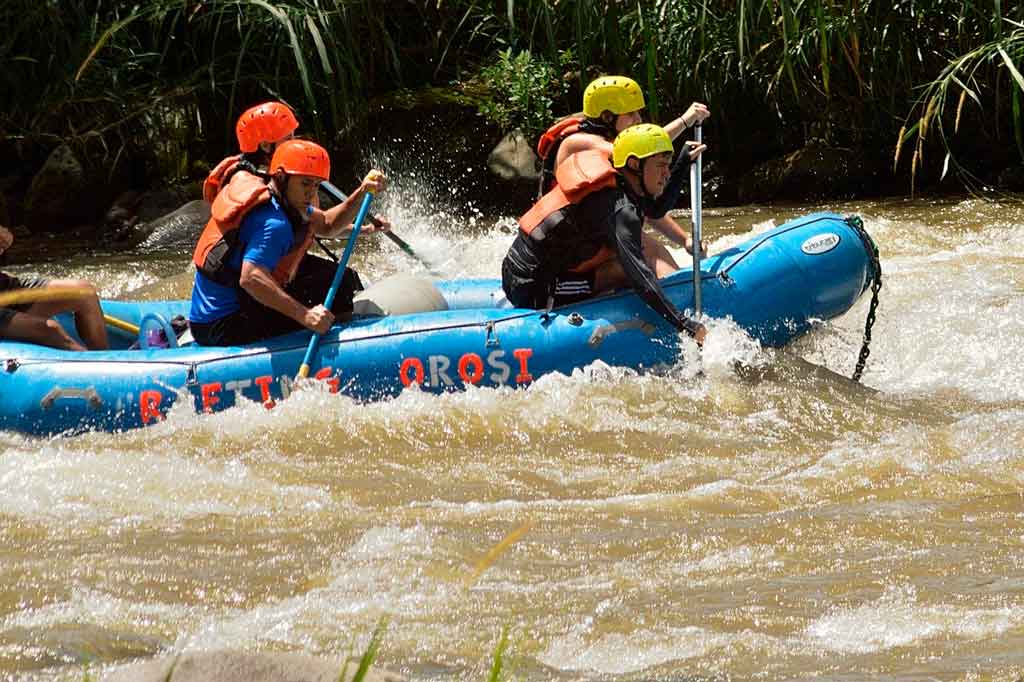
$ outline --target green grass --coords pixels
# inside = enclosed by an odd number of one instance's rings
[[[1007,21],[1012,30],[950,61],[936,79],[926,84],[899,134],[894,165],[899,163],[904,150],[911,154],[910,173],[915,177],[923,161],[930,131],[939,138],[944,149],[941,176],[945,177],[952,168],[973,185],[980,185],[981,181],[972,170],[958,162],[952,150],[968,107],[974,109],[974,117],[967,113],[974,123],[964,134],[970,141],[977,138],[977,122],[1006,116],[1012,129],[1012,139],[1020,158],[1024,160],[1024,113],[1020,104],[1024,98],[1024,79],[1017,65],[1024,66],[1024,23]],[[1009,94],[1009,117],[1005,112],[1006,105],[997,95],[1001,91]],[[908,152],[907,143],[913,141],[913,152]]]
[[[387,618],[382,618],[377,625],[366,649],[360,658],[351,682],[363,682],[379,654],[380,649],[387,626]],[[509,643],[509,629],[506,625],[502,630],[499,640],[491,659],[491,667],[488,675],[487,682],[502,682],[505,665],[505,658]],[[338,676],[338,682],[346,682],[346,675],[350,661],[346,661]]]
[[[490,672],[488,676],[488,682],[501,682],[505,656],[509,643],[509,627],[503,627],[499,641],[492,656],[492,662]]]
[[[271,97],[284,99],[299,110],[304,131],[332,145],[362,124],[368,96],[398,90],[466,83],[506,55],[530,54],[533,62],[562,69],[555,75],[570,91],[552,103],[575,111],[584,84],[599,73],[629,73],[644,85],[653,118],[665,121],[696,99],[712,103],[717,153],[739,157],[770,156],[814,138],[840,145],[895,146],[898,134],[911,160],[899,168],[942,161],[941,147],[951,145],[958,111],[992,136],[991,145],[1013,146],[1024,156],[1024,56],[1020,50],[1024,3],[980,3],[967,0],[739,0],[722,4],[700,0],[447,0],[383,5],[365,0],[149,0],[133,4],[85,0],[8,0],[0,5],[0,61],[0,129],[8,140],[34,139],[50,146],[68,140],[107,165],[118,157],[144,158],[157,175],[185,174],[197,156],[231,148],[234,118],[245,105]],[[497,86],[491,98],[528,118],[539,110],[536,96],[503,103]]]
[[[371,637],[369,644],[360,659],[357,668],[353,677],[352,682],[363,682],[370,668],[373,664],[378,656],[384,633],[387,626],[387,618],[381,618]],[[347,671],[347,662],[339,677],[339,682],[345,682],[345,674]]]

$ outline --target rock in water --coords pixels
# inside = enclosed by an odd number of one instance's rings
[[[183,205],[176,210],[139,227],[139,234],[144,235],[138,247],[149,249],[157,248],[164,249],[191,249],[196,243],[201,232],[210,218],[210,205],[202,200],[193,200]]]

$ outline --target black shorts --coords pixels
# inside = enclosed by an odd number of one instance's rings
[[[1,272],[0,273],[0,292],[8,291],[26,288],[43,288],[49,285],[49,280],[44,278],[21,278]],[[0,307],[0,331],[2,331],[10,322],[16,312],[25,312],[31,307],[31,303],[9,305],[8,307]]]
[[[512,268],[503,263],[502,274],[503,288],[509,301],[516,307],[539,309],[547,309],[550,300],[553,308],[572,304],[594,297],[596,272],[580,273],[564,272],[557,275],[550,281],[522,277],[514,273]]]
[[[591,298],[595,295],[595,287],[596,271],[591,271],[587,273],[578,273],[566,272],[556,276],[554,286],[554,296],[555,306],[567,305]]]
[[[240,310],[214,322],[205,324],[191,322],[190,327],[193,336],[199,345],[210,346],[243,345],[305,328],[299,322],[261,304],[240,289]],[[337,268],[333,262],[307,254],[300,263],[295,279],[283,288],[288,294],[307,307],[312,307],[323,304]],[[337,317],[352,313],[354,295],[364,288],[355,270],[347,268],[330,311]]]

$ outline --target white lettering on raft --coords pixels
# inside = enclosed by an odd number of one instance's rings
[[[452,357],[440,354],[426,356],[426,362],[416,357],[405,358],[399,367],[399,377],[404,387],[414,383],[432,387],[451,387],[456,385],[452,371],[464,385],[478,385],[486,376],[493,384],[508,384],[513,377],[513,365],[518,370],[514,376],[514,383],[518,385],[533,382],[533,376],[529,370],[529,361],[534,352],[532,348],[517,348],[512,351],[513,364],[505,360],[505,350],[492,350],[485,358],[476,353],[463,353],[454,363]],[[264,375],[248,379],[239,379],[223,382],[217,381],[202,383],[199,387],[200,406],[203,412],[212,412],[220,408],[222,392],[234,393],[237,401],[247,388],[258,387],[261,402],[268,408],[275,407],[275,402],[271,395],[271,386],[276,382],[271,375]],[[160,390],[147,389],[140,392],[138,404],[140,421],[144,424],[162,420],[165,416],[164,395]],[[333,394],[340,391],[340,380],[331,367],[323,367],[314,375],[314,379],[326,382]],[[276,381],[283,398],[287,398],[293,389],[291,376],[279,376]],[[129,394],[126,398],[131,405],[133,396]]]
[[[415,383],[425,386],[436,387],[454,386],[455,382],[450,373],[454,358],[441,354],[427,356],[426,361],[414,356],[405,358],[399,368],[399,377],[404,387]],[[462,354],[454,363],[458,377],[464,385],[478,384],[483,380],[486,369],[492,370],[486,377],[494,384],[507,384],[512,376],[512,367],[503,359],[507,353],[502,350],[494,350],[484,358],[473,352]],[[529,370],[529,360],[533,354],[533,348],[517,348],[511,352],[518,365],[518,371],[515,377],[515,384],[529,383],[534,379]]]

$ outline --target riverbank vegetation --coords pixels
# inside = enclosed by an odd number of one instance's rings
[[[67,142],[89,165],[107,172],[126,164],[134,181],[150,183],[202,173],[198,166],[233,148],[233,122],[242,107],[270,96],[286,100],[300,111],[304,132],[339,147],[366,126],[369,102],[395,92],[440,87],[471,94],[482,112],[499,127],[524,127],[534,134],[553,115],[578,110],[582,86],[599,73],[629,73],[644,86],[653,120],[668,120],[695,99],[712,107],[713,158],[731,175],[811,144],[861,150],[868,161],[884,158],[906,185],[913,172],[922,184],[934,184],[944,169],[986,184],[1024,159],[1024,5],[956,0],[806,0],[741,0],[711,3],[694,0],[560,0],[455,0],[384,3],[356,0],[151,0],[133,3],[92,0],[8,0],[0,5],[5,34],[0,40],[1,147],[25,168],[36,168],[56,145]],[[8,176],[1,188],[10,193],[18,182]]]

